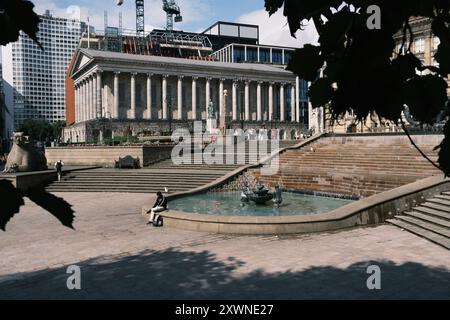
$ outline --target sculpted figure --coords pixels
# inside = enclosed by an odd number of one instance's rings
[[[18,132],[13,134],[13,146],[8,156],[4,172],[6,173],[21,172],[43,171],[48,169],[47,165],[47,161],[45,155],[29,142],[29,139],[22,132]]]

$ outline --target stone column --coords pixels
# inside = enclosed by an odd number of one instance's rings
[[[205,95],[206,93],[206,119],[209,119],[210,114],[209,116],[208,112],[210,99],[210,84],[211,78],[206,78]]]
[[[192,101],[192,120],[197,120],[197,81],[198,77],[192,77],[192,97],[191,95]]]
[[[90,119],[90,105],[91,101],[90,88],[90,78],[89,75],[86,79],[86,100],[85,117],[85,121],[91,120]]]
[[[84,121],[84,117],[85,99],[85,91],[84,80],[81,80],[80,85],[80,100],[79,117],[79,121],[82,122]]]
[[[78,84],[75,84],[74,88],[75,92],[75,123],[78,123],[78,118],[79,102],[79,97]]]
[[[177,91],[177,96],[178,120],[183,120],[183,109],[182,102],[183,104],[182,93],[182,89],[183,80],[184,76],[178,76]]]
[[[82,82],[79,82],[78,85],[78,100],[77,117],[77,122],[81,122],[81,118],[82,102]]]
[[[310,99],[308,99],[308,127],[310,130],[314,128],[316,128],[316,124],[315,119],[313,121],[313,111],[312,104]],[[312,82],[308,82],[308,91],[311,86],[312,84]]]
[[[114,75],[114,108],[112,113],[112,117],[115,119],[119,119],[119,78],[120,72],[115,72]]]
[[[257,121],[262,121],[262,109],[261,92],[261,86],[262,82],[260,81],[258,81],[257,86]]]
[[[133,72],[131,74],[131,103],[131,113],[129,119],[136,119],[136,77],[137,73]]]
[[[90,93],[89,87],[90,89],[89,82],[89,78],[86,78],[85,83],[85,100],[84,117],[84,121],[88,121],[89,119],[90,97],[89,93]]]
[[[272,82],[270,82],[269,87],[269,113],[268,117],[269,121],[273,121],[274,106],[273,95],[273,89],[274,83]]]
[[[296,102],[295,95],[295,85],[291,85],[291,122],[296,122],[296,105],[295,100]]]
[[[106,116],[103,114],[102,105],[103,98],[102,91],[103,86],[102,81],[102,70],[98,70],[97,73],[97,79],[96,94],[97,98],[96,105],[97,117],[101,117]]]
[[[219,120],[220,118],[221,120],[225,113],[224,96],[224,83],[225,79],[221,78],[219,82]],[[222,126],[222,123],[221,124]]]
[[[237,121],[238,120],[237,117],[237,84],[236,80],[234,80],[232,86],[232,115],[233,121]]]
[[[163,116],[163,120],[167,120],[168,118],[168,110],[167,91],[167,77],[168,79],[169,75],[163,75],[162,80],[162,98]]]
[[[151,93],[152,87],[152,74],[147,74],[147,78],[146,95],[146,104],[147,114],[146,119],[151,120],[152,118],[152,91]]]
[[[92,77],[92,100],[91,119],[96,119],[97,117],[97,77],[95,73],[94,73]]]
[[[250,100],[249,102],[250,96],[250,90],[249,85],[250,87],[250,81],[246,81],[245,84],[245,118],[244,116],[245,121],[249,121],[250,119]]]
[[[281,122],[285,121],[285,92],[284,88],[285,84],[283,83],[281,83],[280,86],[280,120]]]
[[[91,74],[89,77],[88,87],[89,85],[89,107],[88,120],[92,120],[93,118],[92,116],[94,112],[93,113],[94,107],[94,80],[93,80],[94,78]]]

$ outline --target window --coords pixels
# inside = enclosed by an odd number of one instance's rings
[[[248,47],[247,50],[247,61],[250,62],[256,62],[258,61],[258,57],[257,48],[252,48]]]
[[[260,51],[260,62],[265,62],[269,63],[270,61],[270,51],[269,49],[265,49],[261,48]]]
[[[239,63],[244,62],[245,60],[245,51],[243,47],[236,47],[235,45],[234,50],[234,62]]]
[[[418,53],[424,53],[425,51],[425,39],[423,38],[419,38],[415,40],[415,52]]]
[[[276,49],[272,50],[272,63],[275,64],[282,64],[282,51],[280,50],[274,50]]]

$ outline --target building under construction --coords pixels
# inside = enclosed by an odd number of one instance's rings
[[[192,130],[194,121],[202,121],[205,127],[208,119],[214,118],[221,129],[228,128],[256,129],[261,128],[281,129],[284,133],[304,131],[307,126],[310,112],[306,94],[307,84],[285,68],[296,48],[262,45],[259,41],[259,27],[255,25],[233,23],[220,21],[199,33],[162,29],[156,29],[146,33],[124,30],[119,22],[119,27],[108,26],[106,15],[104,31],[99,32],[91,28],[82,37],[80,46],[68,71],[68,79],[73,84],[66,87],[75,96],[67,104],[67,127],[64,134],[66,141],[91,142],[114,136],[120,136],[124,128],[128,128],[135,134],[143,131],[168,132],[175,128],[184,128]],[[97,126],[104,125],[108,119],[108,132]]]

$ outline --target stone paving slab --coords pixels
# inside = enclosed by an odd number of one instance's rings
[[[322,298],[335,299],[358,298],[369,299],[426,298],[450,299],[450,251],[395,227],[386,225],[329,233],[288,236],[244,236],[220,235],[146,226],[139,209],[149,196],[144,194],[88,193],[56,193],[72,204],[76,212],[75,231],[63,227],[48,213],[28,200],[18,215],[7,226],[7,233],[0,232],[0,299],[120,299],[245,299],[313,299]],[[72,264],[80,265],[82,290],[72,292],[66,288],[67,267]],[[367,290],[367,266],[377,264],[382,272],[382,289],[378,291]]]

